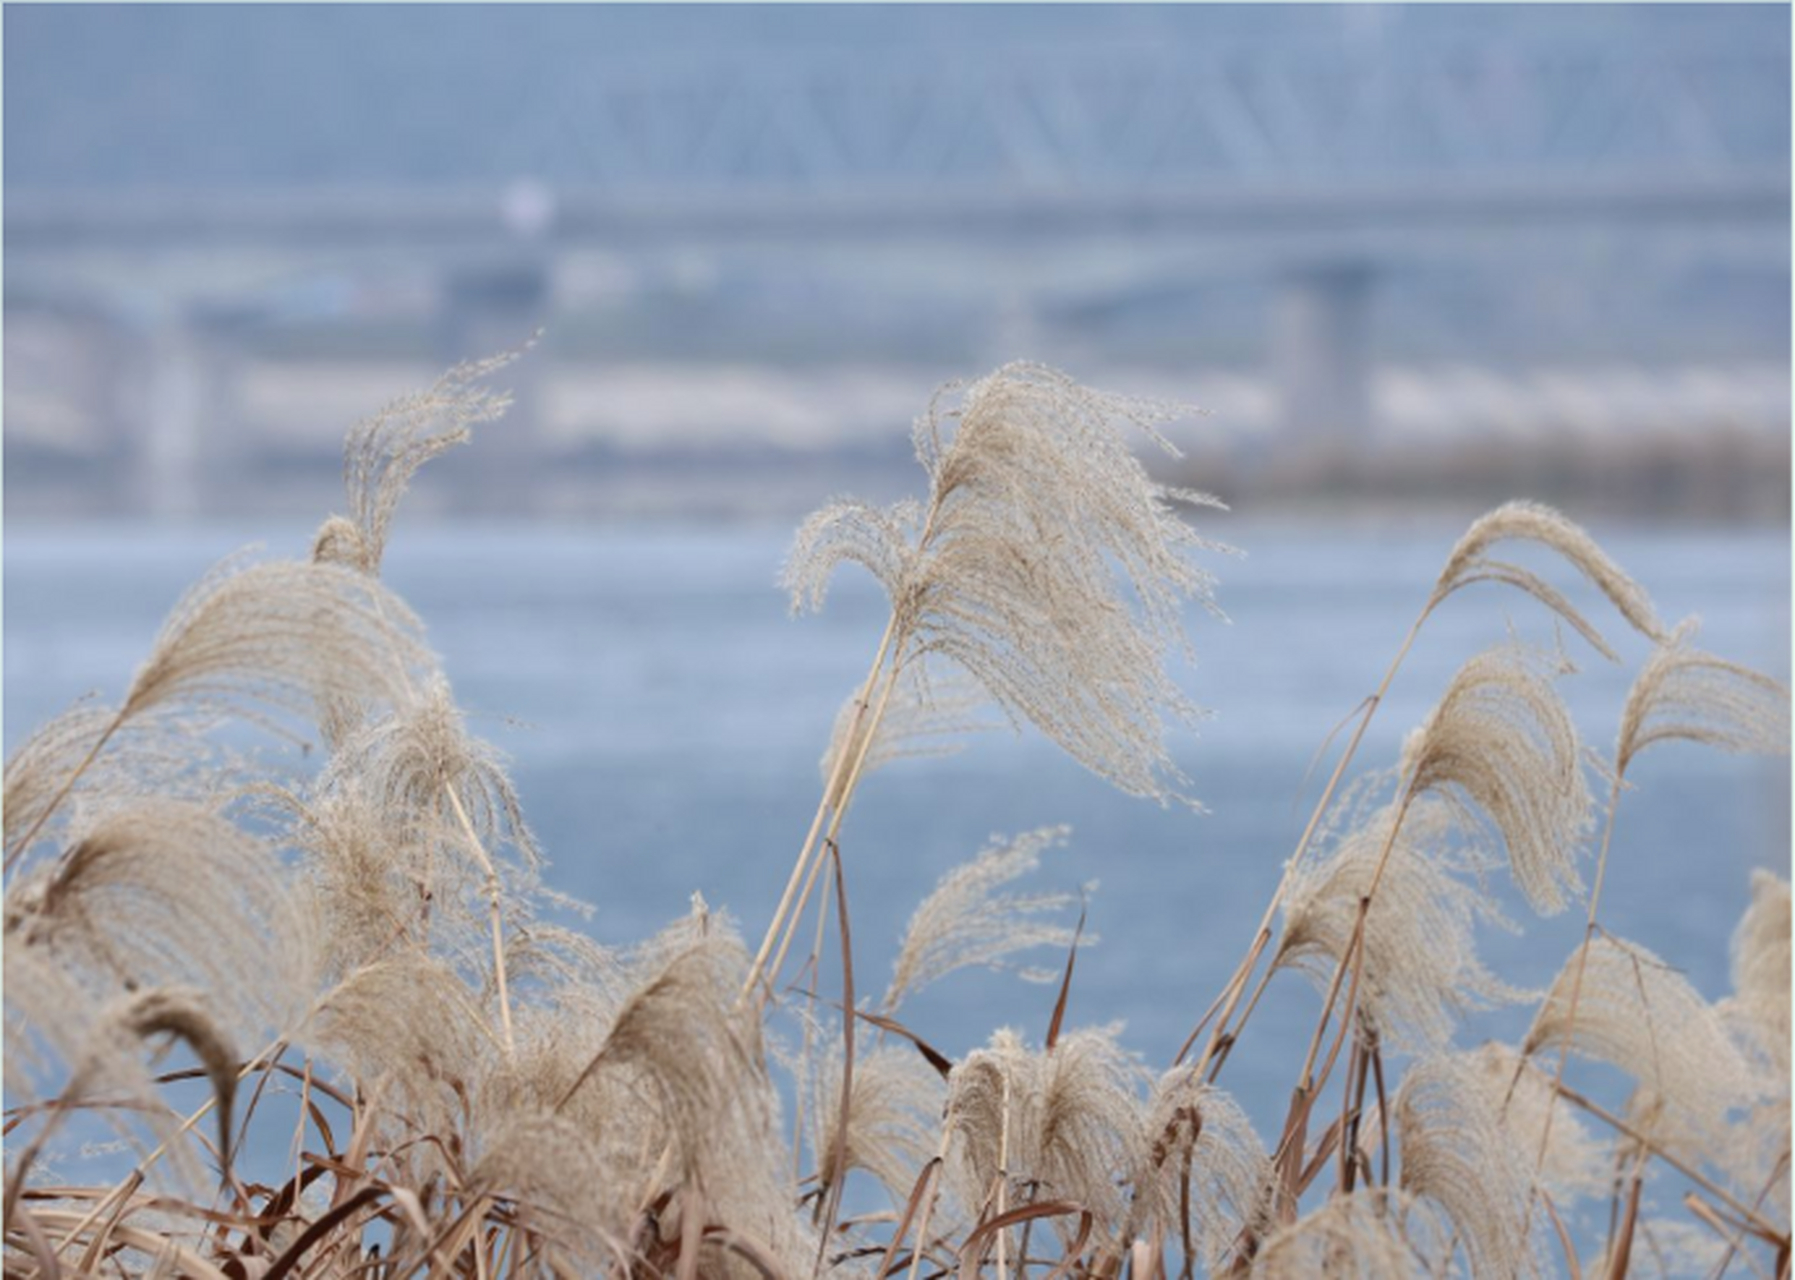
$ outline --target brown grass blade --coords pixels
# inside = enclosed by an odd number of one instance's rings
[[[893,1018],[863,1010],[854,1010],[856,1016],[880,1029],[897,1035],[911,1043],[945,1081],[954,1067],[953,1061],[936,1049],[917,1034]]]
[[[828,1186],[824,1202],[821,1231],[813,1275],[820,1275],[829,1236],[833,1229],[843,1192],[846,1174],[844,1145],[849,1131],[855,1049],[855,1018],[847,1017],[842,1020],[844,1053],[839,1114],[834,1149],[824,1155],[823,1167]],[[825,845],[833,869],[842,961],[843,1005],[852,1010],[855,1004],[850,921],[839,845],[831,838]]]
[[[1016,1207],[985,1220],[969,1235],[961,1248],[958,1280],[973,1280],[982,1268],[984,1254],[991,1240],[1001,1231],[1013,1226],[1039,1219],[1064,1216],[1085,1212],[1079,1206],[1069,1201],[1043,1201]]]
[[[919,1175],[908,1198],[903,1212],[889,1241],[877,1274],[878,1280],[882,1280],[894,1270],[897,1252],[920,1208],[924,1196],[942,1165],[942,1160],[938,1155],[928,1161]],[[915,1252],[919,1252],[925,1245],[919,1239]]]
[[[1070,985],[1072,979],[1078,946],[1086,920],[1086,907],[1082,906],[1068,954],[1064,973],[1044,1043],[1046,1050],[1050,1052],[1058,1042],[1068,1001]]]

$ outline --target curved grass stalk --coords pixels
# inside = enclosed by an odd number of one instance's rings
[[[898,661],[894,660],[878,701],[845,780],[826,832],[813,857],[808,878],[768,973],[775,974],[781,970],[787,953],[829,850],[839,848],[839,836],[854,790],[863,774],[866,761],[879,725],[883,718],[897,681],[899,669]]]
[[[1366,700],[1362,714],[1312,812],[1263,915],[1247,953],[1223,990],[1221,1013],[1197,1063],[1196,1074],[1200,1077],[1220,1052],[1225,1062],[1224,1040],[1230,1048],[1248,1019],[1272,973],[1269,967],[1237,1025],[1228,1025],[1250,978],[1272,937],[1272,923],[1329,805],[1333,799],[1371,721],[1419,633],[1440,597],[1431,599],[1412,624],[1376,691]],[[1176,1054],[1173,1065],[1180,1065],[1203,1027],[1201,1021]],[[1215,1071],[1218,1075],[1222,1062],[1215,1062]]]
[[[806,900],[816,877],[811,857],[830,811],[830,800],[840,786],[843,802],[852,784],[844,779],[843,772],[848,766],[848,751],[838,755],[783,893],[743,985],[740,999],[745,1000],[764,978],[769,991],[779,965],[776,961],[769,972],[766,964],[777,937],[781,935],[800,885],[808,871],[810,880],[803,886]],[[860,740],[862,722],[867,713],[873,690],[884,668],[896,634],[898,618],[895,608],[888,620],[873,662],[856,702],[856,710],[846,741]],[[875,716],[863,739],[868,744],[876,731],[879,715]],[[856,773],[864,748],[855,759]]]

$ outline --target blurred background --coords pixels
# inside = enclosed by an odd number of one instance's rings
[[[6,503],[11,517],[313,512],[333,494],[342,425],[451,362],[547,336],[511,376],[520,395],[501,448],[458,460],[456,508],[581,519],[802,512],[830,484],[887,480],[928,389],[1020,355],[1061,365],[1086,381],[1197,402],[1214,415],[1186,439],[1203,485],[1253,508],[1339,498],[1533,495],[1654,517],[1784,517],[1789,428],[1789,15],[1776,6],[953,8],[468,7],[25,7],[6,17]]]
[[[8,5],[4,13],[6,746],[86,689],[116,697],[176,594],[216,557],[254,538],[292,555],[339,496],[344,428],[452,363],[544,338],[500,378],[518,394],[513,414],[422,476],[396,533],[386,576],[422,612],[475,728],[508,749],[559,887],[596,902],[601,937],[640,938],[702,890],[758,936],[817,797],[816,755],[878,640],[884,605],[851,574],[821,620],[791,623],[772,584],[793,521],[837,491],[884,499],[919,487],[906,429],[936,384],[1027,356],[1105,388],[1194,402],[1208,413],[1173,430],[1186,460],[1156,467],[1235,506],[1202,529],[1249,552],[1216,568],[1232,627],[1195,617],[1192,694],[1218,716],[1173,749],[1212,813],[1199,819],[1115,796],[1034,736],[985,735],[960,759],[917,762],[868,783],[846,837],[864,971],[878,975],[912,905],[991,831],[1075,825],[1042,877],[1061,888],[1101,877],[1073,1020],[1129,1019],[1129,1042],[1164,1063],[1240,954],[1317,791],[1304,772],[1326,734],[1377,682],[1459,531],[1498,500],[1538,497],[1590,526],[1672,618],[1702,612],[1706,646],[1786,678],[1789,670],[1790,14],[1785,6],[528,7]],[[1665,747],[1624,804],[1605,916],[1719,996],[1750,867],[1789,868],[1788,765]],[[1465,655],[1515,629],[1549,644],[1553,629],[1529,601],[1469,593],[1433,622],[1365,743],[1364,763],[1385,766]],[[1054,993],[976,976],[918,1000],[912,1020],[953,1053],[1007,1021],[1040,1035]],[[1592,744],[1607,746],[1642,646],[1601,602],[1578,596],[1626,657],[1566,683]],[[1545,983],[1581,930],[1563,918],[1489,940],[1491,965],[1514,983]],[[1295,981],[1275,987],[1254,1032],[1301,1049],[1315,999]],[[1249,1105],[1280,1112],[1290,1080],[1241,1078]]]

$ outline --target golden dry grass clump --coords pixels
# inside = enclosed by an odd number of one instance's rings
[[[1167,672],[1190,606],[1216,612],[1200,538],[1173,504],[1213,500],[1156,485],[1130,450],[1180,410],[1093,391],[1041,366],[1013,365],[939,396],[914,432],[928,497],[888,508],[838,501],[803,524],[784,572],[795,604],[819,605],[837,565],[862,563],[891,597],[890,626],[824,750],[822,801],[758,955],[705,901],[636,946],[605,947],[563,920],[502,755],[470,733],[410,611],[378,579],[397,507],[417,468],[502,412],[507,397],[485,384],[510,357],[460,367],[356,427],[346,449],[347,514],[326,520],[305,563],[227,561],[181,600],[118,704],[81,703],[28,738],[5,766],[6,1269],[9,1276],[189,1275],[209,1280],[546,1277],[980,1280],[1558,1274],[1593,1256],[1587,1275],[1789,1270],[1789,884],[1760,871],[1733,939],[1733,991],[1718,1003],[1599,918],[1601,882],[1628,767],[1644,748],[1673,740],[1729,750],[1787,751],[1788,689],[1694,646],[1693,623],[1666,632],[1643,589],[1563,515],[1512,503],[1476,521],[1456,546],[1343,755],[1245,957],[1197,1025],[1209,1048],[1156,1074],[1108,1028],[1067,1028],[1084,894],[1013,887],[1067,837],[1060,826],[997,839],[921,897],[878,1003],[857,986],[841,824],[858,784],[877,766],[953,745],[989,700],[1130,794],[1186,799],[1166,734],[1198,713]],[[1606,770],[1586,752],[1557,688],[1569,662],[1513,641],[1465,664],[1390,770],[1346,778],[1365,725],[1431,611],[1466,585],[1491,581],[1533,595],[1610,658],[1616,653],[1548,578],[1490,554],[1510,540],[1555,552],[1651,641]],[[1502,862],[1542,915],[1580,895],[1591,769],[1610,777],[1611,803],[1581,943],[1543,997],[1508,985],[1477,956],[1477,929],[1503,922],[1488,877]],[[916,992],[968,966],[1002,967],[1046,948],[1062,984],[1040,1048],[1007,1029],[954,1060],[917,1016]],[[1315,1029],[1301,1063],[1246,1034],[1268,986],[1294,968],[1322,991]],[[1266,1136],[1218,1077],[1252,1054],[1252,1070],[1295,1084],[1283,1129]],[[225,751],[212,732],[229,719],[322,743],[321,761]],[[1520,1001],[1537,1004],[1521,1044],[1463,1048],[1466,1014]],[[124,1176],[90,1185],[62,1174],[63,1152],[98,1132],[123,1138]],[[820,915],[809,960],[785,987],[780,968],[814,895]],[[208,1090],[197,1110],[176,1107],[187,1077]]]

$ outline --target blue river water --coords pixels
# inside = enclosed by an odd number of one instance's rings
[[[794,620],[773,583],[789,533],[779,528],[401,527],[384,576],[420,613],[473,729],[509,753],[528,817],[551,861],[549,883],[597,907],[590,926],[604,942],[635,941],[684,911],[694,890],[735,915],[752,942],[766,923],[818,797],[818,757],[840,701],[863,675],[884,622],[883,602],[868,580],[847,572],[823,614]],[[1213,561],[1229,623],[1192,615],[1196,664],[1180,676],[1214,718],[1173,739],[1174,755],[1210,811],[1201,816],[1116,794],[1034,733],[979,733],[960,755],[898,762],[867,780],[843,838],[860,988],[882,989],[906,918],[943,872],[976,852],[990,835],[1068,822],[1071,845],[1048,854],[1034,888],[1071,889],[1096,879],[1088,927],[1100,940],[1080,954],[1068,1016],[1073,1025],[1124,1021],[1124,1042],[1163,1067],[1244,950],[1328,769],[1309,766],[1330,731],[1375,687],[1460,529],[1432,521],[1404,525],[1267,523],[1218,516],[1205,529],[1248,553]],[[1756,866],[1789,871],[1789,761],[1739,758],[1672,743],[1641,758],[1620,810],[1603,920],[1683,969],[1710,998],[1727,992],[1727,941]],[[274,554],[304,554],[307,530],[11,529],[5,540],[4,738],[9,753],[35,724],[87,691],[117,698],[178,592],[221,556],[259,536]],[[1704,647],[1787,680],[1790,656],[1790,545],[1787,531],[1595,530],[1611,553],[1649,589],[1665,619],[1700,613]],[[1553,623],[1533,600],[1482,586],[1462,593],[1431,619],[1360,750],[1363,764],[1385,767],[1464,658],[1510,632],[1549,644]],[[1056,992],[1003,973],[955,974],[905,1005],[906,1020],[951,1055],[966,1052],[1003,1024],[1040,1039]],[[1294,976],[1276,984],[1224,1077],[1265,1129],[1275,1125],[1318,1006],[1315,992]],[[1614,667],[1569,634],[1564,643],[1582,669],[1564,689],[1589,744],[1610,750],[1621,703],[1646,645],[1561,565],[1535,558],[1623,652]],[[1512,984],[1543,986],[1577,942],[1580,912],[1536,920],[1501,878],[1493,885],[1525,932],[1488,931],[1480,940],[1486,963]],[[1524,1012],[1477,1017],[1460,1040],[1519,1034]],[[1057,969],[1064,957],[1037,953],[1026,960]]]

